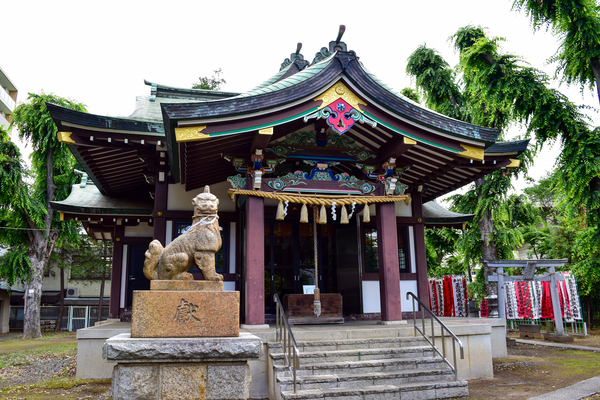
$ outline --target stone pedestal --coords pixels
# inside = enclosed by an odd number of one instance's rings
[[[112,379],[113,399],[127,400],[216,399],[248,399],[251,377],[248,361],[261,358],[262,343],[259,337],[246,333],[239,334],[239,292],[224,292],[222,281],[182,281],[152,280],[150,291],[133,291],[131,334],[122,334],[109,338],[103,346],[104,361],[115,363]]]
[[[118,362],[113,371],[112,383],[113,399],[133,400],[202,399],[248,399],[251,376],[248,361],[260,359],[262,343],[260,338],[248,333],[241,333],[239,337],[201,338],[131,338],[129,334],[121,334],[107,340],[103,348],[103,356],[106,362]]]
[[[219,281],[168,281],[152,280],[150,291],[134,291],[133,296],[131,337],[136,338],[215,337],[237,337],[239,333],[239,292],[222,291],[223,283]]]

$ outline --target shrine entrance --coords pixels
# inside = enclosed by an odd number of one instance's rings
[[[315,284],[313,224],[301,224],[298,220],[286,221],[278,221],[269,218],[265,222],[265,269],[264,273],[265,281],[265,312],[269,314],[274,313],[273,294],[277,293],[281,299],[286,294],[302,294],[310,290]],[[337,265],[337,256],[335,236],[336,226],[331,223],[317,226],[319,275],[319,286],[324,293],[338,293],[338,279],[335,266]]]

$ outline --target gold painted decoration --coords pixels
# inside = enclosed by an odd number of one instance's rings
[[[460,152],[457,154],[461,157],[472,159],[478,161],[483,161],[484,159],[484,149],[468,145],[462,144],[462,143],[459,145],[465,149],[465,151]]]
[[[516,159],[508,159],[512,162],[506,167],[509,168],[516,168],[520,167],[521,161],[522,160]]]
[[[193,127],[189,127],[175,128],[175,134],[177,142],[188,142],[204,140],[209,139],[210,135],[200,133],[207,127],[205,126],[195,126]]]
[[[406,145],[416,145],[417,143],[417,141],[407,137],[403,137],[403,143]]]
[[[72,135],[72,132],[58,132],[57,135],[58,140],[62,143],[75,144],[76,142],[69,137]]]
[[[338,82],[319,97],[318,97],[313,100],[317,101],[322,100],[322,103],[319,107],[319,109],[325,108],[336,100],[341,98],[354,108],[363,113],[359,106],[361,104],[366,106],[367,104],[364,102],[344,85],[342,82]]]
[[[267,128],[261,129],[257,132],[261,135],[273,135],[274,131],[274,128],[272,127]]]

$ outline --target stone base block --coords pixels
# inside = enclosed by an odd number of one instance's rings
[[[112,386],[113,400],[159,400],[182,399],[248,399],[251,380],[250,369],[247,362],[237,362],[224,364],[204,363],[160,363],[138,364],[119,364],[113,369]]]
[[[519,336],[521,339],[528,338],[540,339],[544,339],[544,334],[540,333],[524,332],[519,332]]]
[[[216,337],[237,337],[239,333],[239,292],[207,291],[181,291],[152,290],[148,291],[134,291],[133,296],[131,334],[131,338],[163,338]]]
[[[541,328],[542,326],[538,324],[519,324],[518,327],[519,332],[535,333],[539,333],[541,332]]]
[[[574,338],[573,336],[565,335],[560,335],[556,334],[554,335],[547,335],[546,334],[545,339],[550,341],[564,343],[574,342]]]
[[[262,343],[259,337],[243,332],[239,338],[168,338],[162,339],[132,338],[127,334],[122,334],[107,340],[103,348],[104,358],[107,362],[118,362],[113,371],[112,383],[113,399],[126,400],[212,399],[248,399],[251,380],[251,374],[248,361],[260,359],[262,349]]]

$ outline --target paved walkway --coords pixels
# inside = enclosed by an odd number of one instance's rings
[[[3,341],[9,339],[22,337],[24,333],[20,332],[15,332],[17,333],[9,333],[0,335],[0,341]]]
[[[585,351],[600,352],[600,348],[596,347],[583,346],[575,345],[568,343],[561,343],[542,341],[529,340],[519,339],[515,339],[517,343],[525,344],[536,345],[551,347],[568,349]]]
[[[552,392],[528,399],[529,400],[580,400],[600,392],[600,376],[597,376],[568,387]],[[515,339],[517,343],[518,343],[568,349],[585,351],[600,352],[600,348],[585,346],[581,346],[565,343],[558,343],[544,342],[532,340]]]

